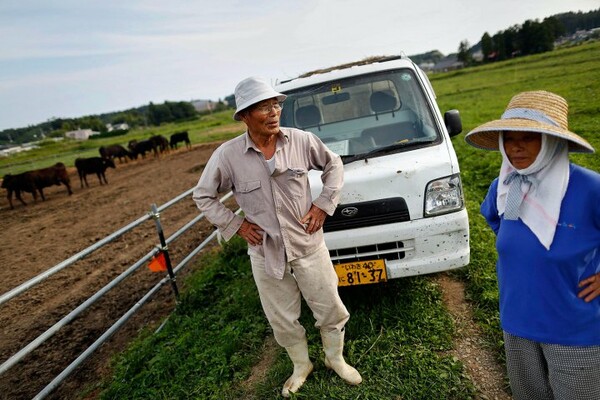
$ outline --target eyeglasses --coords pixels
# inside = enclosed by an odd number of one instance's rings
[[[254,109],[262,114],[269,114],[273,109],[276,113],[277,112],[281,111],[283,106],[282,103],[276,102],[277,103],[268,104],[264,104],[255,106]]]

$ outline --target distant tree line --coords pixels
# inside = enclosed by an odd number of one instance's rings
[[[518,56],[541,53],[553,50],[555,41],[562,36],[574,33],[579,30],[588,30],[600,26],[600,9],[584,13],[580,12],[559,14],[546,18],[541,23],[537,20],[527,20],[521,25],[515,25],[503,31],[498,32],[492,36],[487,32],[484,33],[479,44],[483,57],[482,63],[504,60]],[[459,45],[457,58],[467,65],[473,64],[472,55],[473,50],[467,41],[462,41]]]
[[[228,106],[232,108],[236,108],[235,95],[233,94],[230,95],[225,97],[224,101],[227,105]]]
[[[589,30],[600,26],[600,9],[592,11],[585,13],[579,12],[575,13],[571,12],[567,13],[559,14],[555,16],[563,25],[565,29],[567,34],[571,34],[577,31],[582,30]]]
[[[190,102],[166,102],[156,105],[151,102],[147,108],[148,124],[158,126],[164,123],[174,122],[188,120],[197,117],[197,113],[194,107]]]
[[[565,33],[564,25],[555,17],[544,18],[543,22],[528,20],[521,26],[516,25],[499,32],[492,36],[485,32],[481,39],[480,45],[483,58],[482,63],[504,60],[518,56],[541,53],[553,50],[555,40]],[[467,41],[462,41],[459,45],[458,54],[457,58],[467,65],[473,65],[472,52]]]
[[[222,111],[232,106],[226,97],[226,102],[219,100],[212,104],[212,109],[201,112],[197,112],[193,105],[188,101],[174,102],[167,101],[162,104],[149,103],[149,105],[117,112],[74,118],[53,118],[45,122],[31,126],[0,131],[0,144],[20,144],[34,141],[49,137],[61,137],[66,132],[81,129],[90,129],[102,134],[94,138],[109,137],[115,135],[122,134],[122,132],[112,133],[107,132],[107,124],[116,125],[125,123],[131,128],[143,126],[158,126],[164,123],[187,121],[206,113]]]

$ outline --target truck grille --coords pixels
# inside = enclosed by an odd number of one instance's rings
[[[405,200],[399,197],[378,200],[339,205],[332,216],[326,218],[323,228],[325,232],[329,232],[359,228],[400,222],[409,221],[410,217],[409,211]]]
[[[405,258],[405,252],[409,250],[405,248],[403,242],[397,241],[393,242],[347,248],[334,250],[330,250],[329,253],[333,263],[335,264],[358,261],[379,259],[392,260],[397,260]]]

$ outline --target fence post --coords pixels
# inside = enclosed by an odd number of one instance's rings
[[[176,282],[176,277],[173,270],[168,250],[161,223],[160,222],[160,214],[157,207],[154,202],[151,207],[152,207],[152,211],[150,214],[154,220],[158,234],[160,242],[160,250],[164,253],[166,265],[170,280],[171,285],[177,301],[179,299],[179,294]]]

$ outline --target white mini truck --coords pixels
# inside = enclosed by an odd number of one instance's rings
[[[282,82],[276,85],[274,89],[287,95],[282,112],[281,125],[303,129],[314,133],[333,151],[341,156],[344,163],[344,183],[340,203],[333,216],[327,217],[324,225],[325,239],[341,286],[377,283],[392,279],[453,269],[467,265],[469,261],[469,228],[457,158],[450,138],[463,130],[458,110],[450,110],[442,117],[435,100],[435,94],[425,73],[407,57],[401,56],[368,64],[330,70]],[[322,185],[319,171],[312,171],[309,177],[314,197],[320,192]]]

